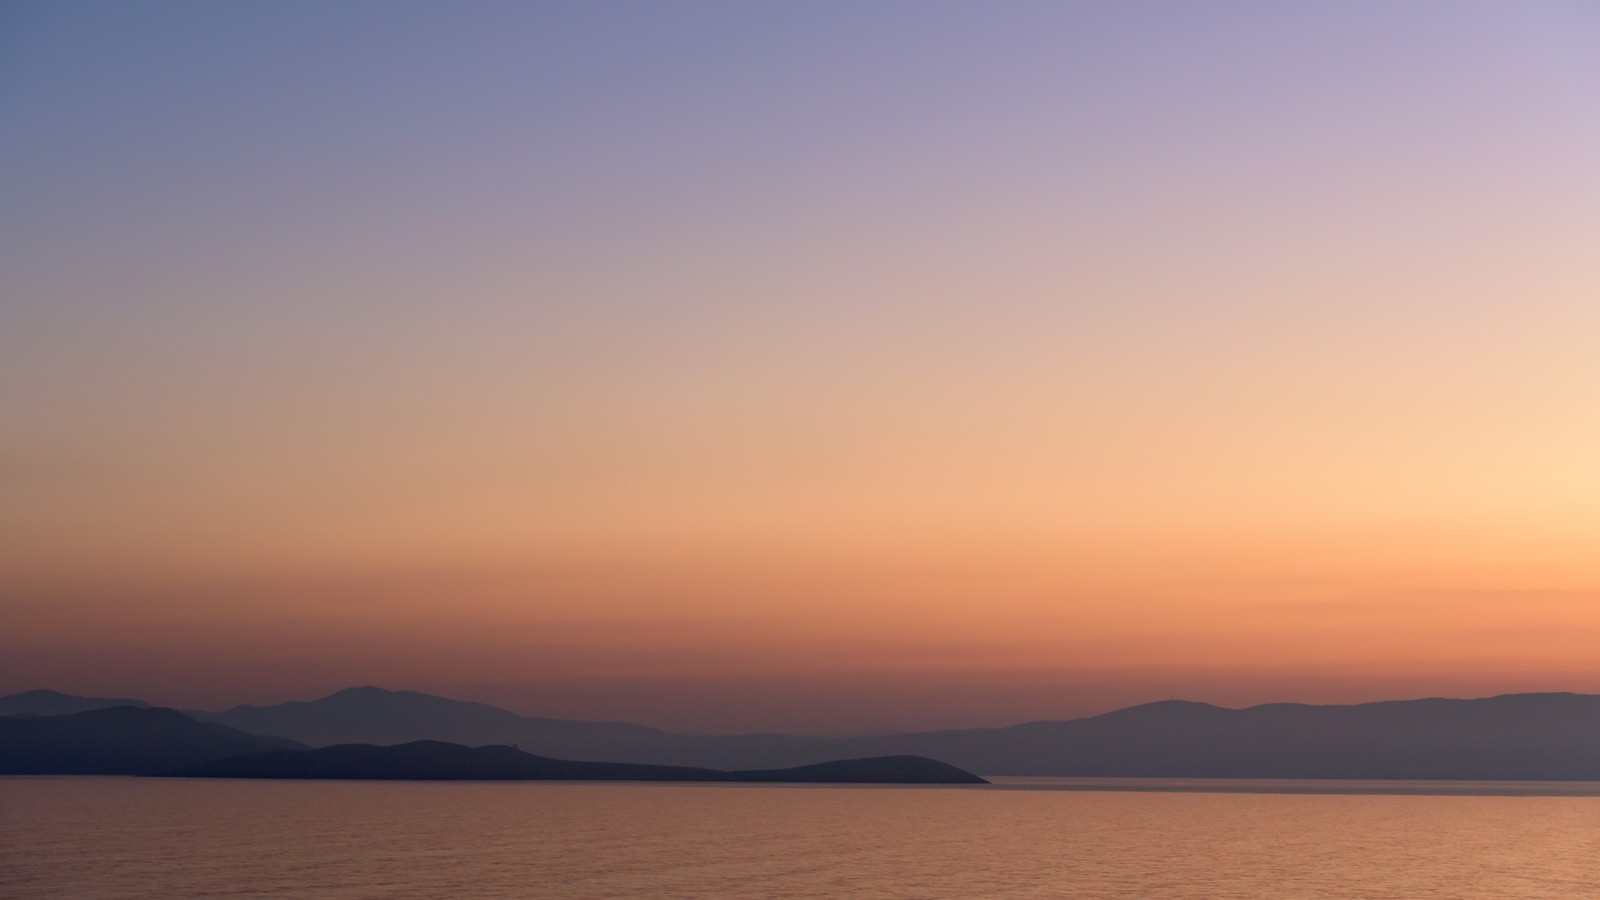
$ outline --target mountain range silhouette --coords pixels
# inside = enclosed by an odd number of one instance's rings
[[[1032,722],[1003,728],[962,729],[844,738],[767,734],[713,735],[675,733],[629,724],[525,717],[495,707],[414,692],[360,686],[316,700],[188,714],[200,721],[317,747],[339,744],[394,745],[438,740],[467,746],[514,745],[540,757],[723,770],[783,769],[845,759],[920,756],[986,775],[1276,778],[1600,780],[1600,696],[1569,693],[1516,694],[1477,699],[1421,699],[1345,705],[1268,704],[1237,710],[1189,701],[1163,701],[1073,720]],[[0,715],[45,714],[52,703],[76,710],[93,699],[32,692],[0,698]]]

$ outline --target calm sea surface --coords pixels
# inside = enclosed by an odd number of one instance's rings
[[[1600,785],[1380,783],[1009,780],[991,787],[863,787],[526,783],[386,783],[169,780],[122,778],[0,778],[0,898],[346,897],[1167,897],[1600,897]]]

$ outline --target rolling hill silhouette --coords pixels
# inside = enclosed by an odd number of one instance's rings
[[[124,698],[114,699],[73,696],[52,690],[33,690],[0,697],[0,716],[56,716],[117,706],[146,707],[150,705],[144,701]]]
[[[303,745],[285,739],[250,734],[218,724],[197,722],[171,709],[116,706],[57,716],[0,717],[0,774],[149,774],[243,754],[286,749],[305,749]]]

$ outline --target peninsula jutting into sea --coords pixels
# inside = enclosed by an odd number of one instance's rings
[[[56,715],[0,716],[0,775],[146,775],[193,778],[221,778],[464,781],[589,781],[789,783],[981,784],[985,780],[946,764],[915,756],[836,760],[795,768],[729,772],[702,768],[552,759],[524,752],[515,746],[470,747],[426,739],[390,746],[351,743],[315,749],[285,738],[252,735],[214,722],[200,722],[172,709],[119,705]],[[42,691],[20,696],[24,703],[37,708]],[[67,705],[82,705],[85,698],[49,695]]]

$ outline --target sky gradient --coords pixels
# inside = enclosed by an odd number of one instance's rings
[[[0,693],[39,687],[204,707],[311,697],[356,683],[431,690],[532,713],[703,730],[923,728],[1068,717],[1171,696],[1230,704],[1600,688],[1600,53],[1600,13],[1592,3],[477,3],[65,4],[0,6]]]

